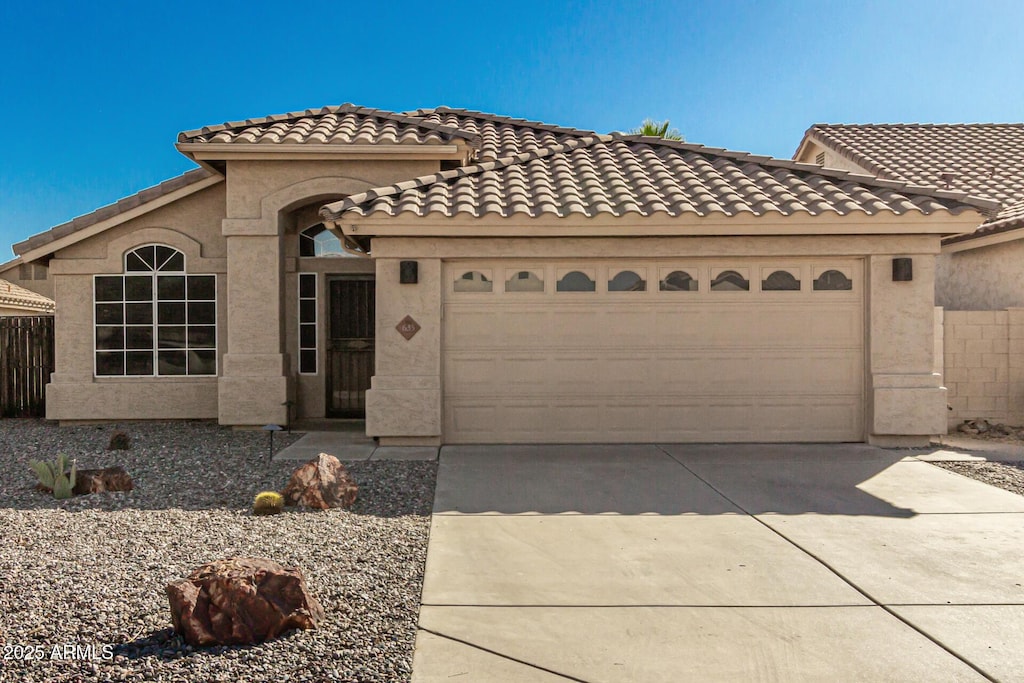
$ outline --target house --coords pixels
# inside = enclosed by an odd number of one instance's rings
[[[48,267],[42,260],[29,264],[25,263],[18,257],[4,263],[0,263],[0,279],[15,286],[41,296],[50,305],[49,312],[53,313],[52,302],[53,290],[52,283],[48,275]]]
[[[54,300],[46,295],[49,289],[46,285],[47,269],[43,264],[23,264],[20,257],[0,265],[0,317],[52,315],[54,311]]]
[[[364,417],[367,434],[391,445],[490,442],[863,441],[892,445],[918,443],[945,429],[945,392],[933,370],[935,258],[943,238],[971,231],[999,203],[963,192],[684,143],[582,130],[446,107],[400,113],[343,105],[211,126],[180,133],[176,148],[201,167],[14,246],[24,264],[47,261],[58,307],[56,368],[47,392],[47,417],[58,420],[209,418],[240,427],[315,417]]]
[[[1003,124],[815,124],[807,130],[793,158],[800,161],[874,175],[878,177],[967,192],[972,195],[997,200],[1001,206],[968,232],[943,239],[936,278],[936,304],[947,310],[995,310],[1024,306],[1024,191],[1024,123]]]
[[[1024,179],[1024,123],[1003,124],[891,124],[845,125],[817,124],[808,129],[793,158],[893,179],[957,190],[997,200],[1001,206],[966,233],[944,238],[936,269],[936,303],[940,307],[937,355],[947,393],[949,426],[979,418],[1018,425],[1024,424],[1024,307]]]

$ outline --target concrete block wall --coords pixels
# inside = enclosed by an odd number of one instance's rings
[[[947,400],[952,410],[948,412],[949,425],[953,427],[966,419],[983,418],[990,421],[1018,426],[1024,424],[1024,308],[1012,308],[998,311],[944,311],[937,321],[943,327],[943,381],[947,389]]]

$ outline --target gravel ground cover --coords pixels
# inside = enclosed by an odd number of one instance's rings
[[[209,422],[140,423],[116,425],[59,427],[41,420],[0,420],[0,643],[3,647],[0,676],[2,682],[102,681],[404,681],[409,679],[436,473],[435,462],[345,462],[361,490],[352,510],[293,511],[259,518],[250,514],[251,499],[260,489],[280,490],[298,462],[269,463],[267,433],[226,429]],[[326,613],[325,623],[316,630],[292,632],[275,641],[251,647],[192,648],[173,633],[164,586],[207,561],[235,555],[265,556],[288,566],[299,566]],[[133,492],[95,494],[59,501],[34,490],[29,458],[53,460],[59,452],[78,459],[79,468],[124,465],[136,483]],[[122,428],[134,441],[130,451],[106,451],[109,436]],[[292,443],[301,435],[281,433],[275,438],[275,451]]]
[[[1024,496],[1024,461],[1016,462],[944,462],[932,463],[938,466],[982,482],[1019,494]]]

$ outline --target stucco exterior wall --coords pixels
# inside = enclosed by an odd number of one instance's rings
[[[294,296],[294,278],[285,274],[286,256],[297,231],[309,226],[297,222],[297,215],[307,216],[302,207],[440,170],[439,161],[379,160],[323,161],[319,160],[235,161],[228,162],[226,214],[221,227],[228,244],[228,269],[233,275],[228,284],[228,348],[219,382],[219,421],[224,424],[244,425],[285,424],[290,419],[288,403],[306,402],[301,415],[315,417],[323,397],[322,380],[297,377],[294,345],[290,346],[294,317],[288,314]]]
[[[55,323],[55,371],[47,388],[47,418],[58,420],[213,418],[217,416],[217,379],[213,377],[165,377],[143,378],[94,377],[93,274],[123,274],[125,252],[143,244],[158,243],[173,247],[185,253],[187,272],[194,274],[217,274],[217,322],[219,331],[224,329],[227,305],[225,241],[219,232],[224,210],[224,185],[220,184],[162,207],[91,238],[56,252],[50,264],[58,304]],[[218,366],[222,365],[226,347],[224,335],[218,334]]]
[[[1015,240],[976,249],[943,254],[939,257],[936,284],[936,303],[949,311],[970,311],[997,310],[1024,306],[1024,240]]]
[[[982,418],[992,422],[1024,425],[1024,309],[1013,308],[1000,311],[944,311],[944,382],[948,390],[947,400],[951,409],[948,413],[948,423],[951,428],[965,420]]]
[[[259,218],[265,213],[264,206],[273,210],[292,208],[288,203],[275,207],[273,197],[284,189],[319,179],[331,179],[322,188],[301,190],[294,199],[303,203],[324,196],[338,197],[437,172],[440,167],[439,161],[419,160],[412,161],[392,160],[339,160],[335,161],[319,160],[235,160],[228,163],[227,179],[228,193],[227,216],[234,218]]]

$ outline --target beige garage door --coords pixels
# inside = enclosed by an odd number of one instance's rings
[[[451,262],[445,265],[444,346],[444,437],[447,443],[860,441],[863,437],[863,284],[860,260],[810,260],[781,258],[769,260],[738,259],[677,261]]]

